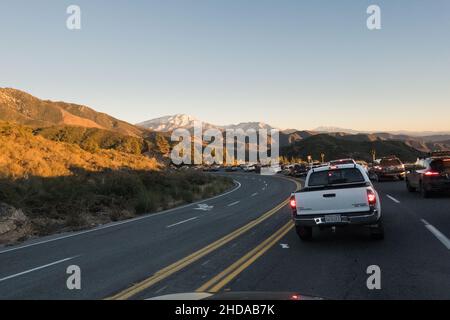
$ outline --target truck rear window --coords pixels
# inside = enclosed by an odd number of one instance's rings
[[[309,179],[308,185],[309,187],[320,186],[334,185],[338,184],[359,183],[366,182],[362,174],[359,169],[355,168],[347,168],[345,169],[339,169],[326,171],[316,172],[312,173]]]

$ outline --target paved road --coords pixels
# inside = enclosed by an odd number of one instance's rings
[[[423,199],[417,194],[411,194],[406,191],[403,182],[383,182],[375,185],[381,197],[385,222],[386,238],[382,241],[371,240],[368,230],[359,228],[319,232],[315,233],[313,242],[304,243],[300,241],[292,228],[282,232],[280,237],[263,244],[265,240],[289,223],[289,208],[284,208],[265,223],[255,228],[253,234],[246,234],[237,241],[219,250],[190,267],[138,296],[140,298],[197,290],[242,292],[251,291],[276,292],[290,292],[334,299],[450,299],[450,224],[450,197],[439,197],[431,199]],[[366,284],[368,276],[367,267],[371,265],[378,265],[381,269],[381,290],[369,290]],[[257,248],[253,253],[248,251]]]
[[[375,185],[381,197],[387,238],[383,241],[371,241],[367,230],[359,228],[315,233],[313,242],[303,243],[298,239],[289,220],[290,212],[288,206],[278,205],[297,187],[290,181],[276,177],[265,177],[252,174],[232,174],[241,187],[221,197],[166,213],[58,240],[0,252],[0,298],[97,299],[111,297],[118,299],[144,299],[168,294],[197,291],[273,291],[294,292],[337,299],[384,299],[401,298],[450,299],[450,197],[423,199],[418,195],[406,192],[403,182],[386,182]],[[66,267],[72,264],[80,266],[82,271],[82,291],[71,291],[66,288]],[[378,265],[381,269],[382,290],[371,291],[366,288],[366,270],[369,265]]]
[[[284,201],[296,187],[295,183],[280,178],[255,175],[233,174],[238,184],[233,191],[219,197],[160,214],[147,216],[130,222],[115,224],[81,233],[64,235],[23,244],[17,247],[0,249],[0,299],[99,299],[108,297],[119,292],[194,253],[219,240],[218,248],[229,239],[221,239],[234,233],[235,238],[240,235],[236,231],[255,220],[278,204]],[[78,265],[81,269],[82,290],[68,290],[66,284],[67,277],[66,270],[69,265]],[[204,251],[183,264],[188,267],[191,262],[209,251]]]

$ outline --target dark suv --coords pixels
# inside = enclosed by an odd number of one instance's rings
[[[393,156],[385,157],[375,161],[370,171],[370,175],[374,177],[378,181],[383,179],[390,178],[397,178],[403,180],[406,174],[404,165],[399,158]]]
[[[450,191],[450,151],[448,155],[433,154],[429,157],[424,159],[419,159],[414,166],[414,167],[409,170],[406,176],[406,186],[409,192],[413,192],[418,190],[425,199],[435,192],[443,192]]]

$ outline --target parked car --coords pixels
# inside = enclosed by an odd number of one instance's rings
[[[255,172],[255,165],[246,165],[242,167],[243,171],[246,172]]]
[[[293,168],[291,168],[291,176],[298,177],[305,177],[307,174],[309,170],[308,166],[304,164],[295,164]]]
[[[277,165],[273,164],[275,165],[267,165],[262,167],[260,173],[263,175],[274,175],[281,172],[282,170],[280,165],[279,164]]]
[[[378,181],[386,179],[395,179],[403,180],[406,174],[405,167],[399,158],[395,156],[391,156],[389,157],[384,157],[375,161],[369,172],[370,177]]]
[[[303,240],[311,240],[313,233],[313,228],[321,228],[354,225],[370,226],[372,238],[381,239],[385,236],[382,221],[381,207],[378,194],[365,171],[362,167],[356,164],[347,164],[336,166],[326,166],[314,169],[309,172],[303,189],[291,195],[290,205],[298,236]]]
[[[356,163],[362,166],[366,172],[368,174],[369,174],[369,170],[368,163],[362,160],[358,160],[357,162],[356,160]]]
[[[419,159],[413,167],[409,169],[406,175],[406,186],[408,191],[411,192],[419,191],[425,199],[426,198],[437,192],[446,192],[450,191],[450,151],[448,155],[440,154],[435,154],[423,159]]]
[[[225,171],[228,172],[235,172],[239,170],[239,167],[235,166],[230,166],[226,167]]]
[[[220,165],[212,165],[208,167],[208,171],[212,172],[216,172],[220,171]]]

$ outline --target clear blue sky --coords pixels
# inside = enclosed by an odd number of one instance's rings
[[[337,0],[161,0],[155,1],[133,0],[35,0],[2,1],[0,5],[0,86],[18,88],[42,98],[80,103],[133,123],[168,114],[187,113],[209,122],[223,124],[245,121],[263,121],[282,128],[311,129],[322,125],[369,130],[450,130],[450,0],[399,0],[393,1]],[[75,3],[82,8],[82,31],[66,30],[66,7]],[[382,31],[369,31],[366,27],[366,10],[369,4],[378,4],[382,11]]]

